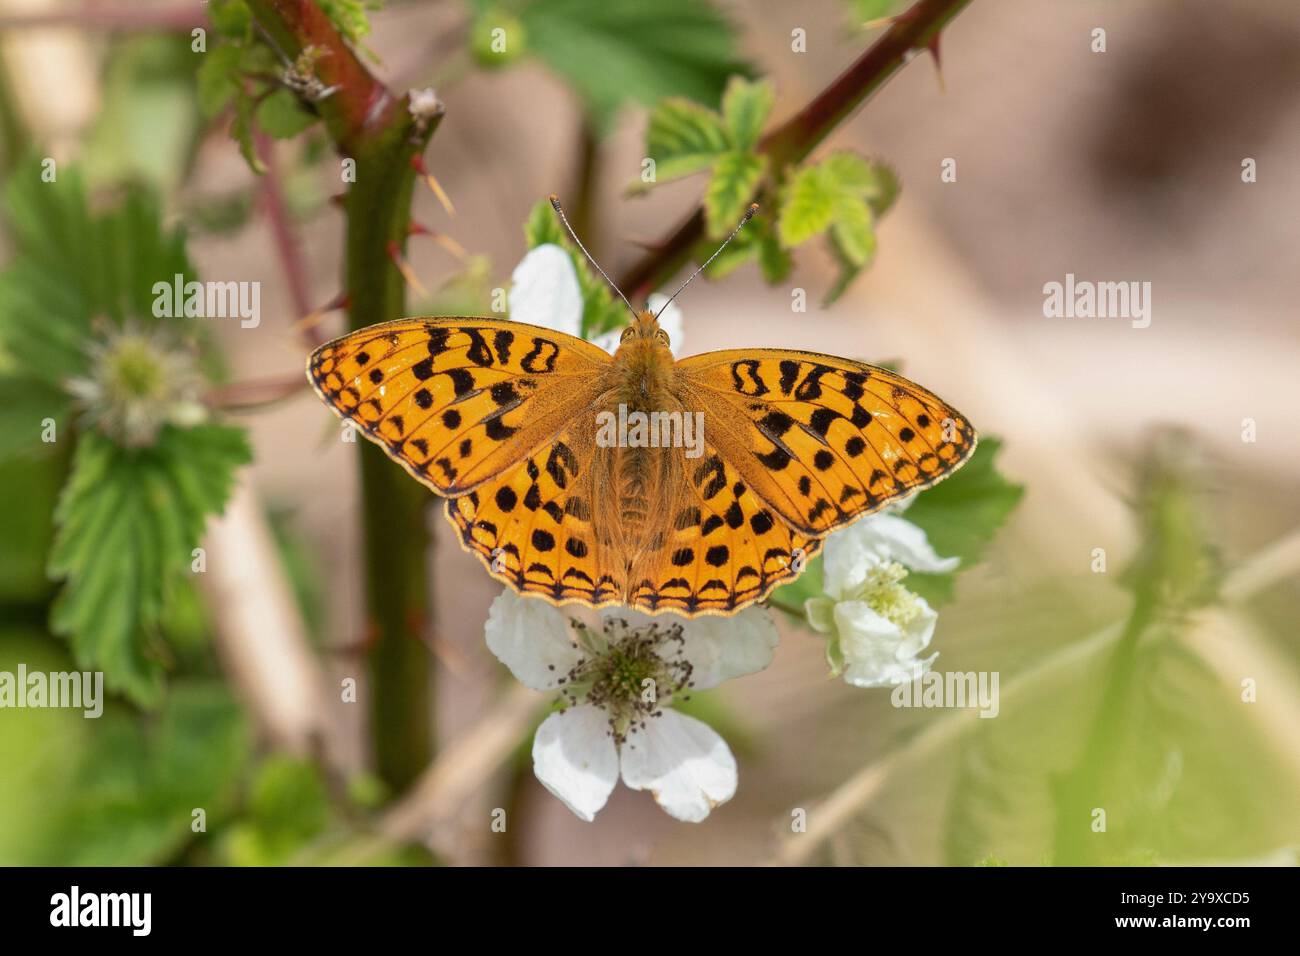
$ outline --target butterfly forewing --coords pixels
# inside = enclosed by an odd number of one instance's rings
[[[565,424],[590,412],[612,359],[596,346],[564,334],[519,323],[482,318],[425,318],[400,320],[363,329],[327,343],[311,354],[307,372],[320,397],[340,416],[349,419],[415,477],[445,496],[457,496],[516,466],[537,448],[550,442]]]
[[[683,360],[676,365],[688,401],[706,412],[705,431],[720,456],[771,509],[798,532],[819,536],[944,478],[969,457],[976,445],[976,434],[965,417],[927,390],[888,370],[817,353],[769,350],[734,350],[708,353]]]

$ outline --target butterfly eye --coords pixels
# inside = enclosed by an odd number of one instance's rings
[[[655,334],[655,338],[664,345],[670,345],[670,339],[668,333],[662,329],[656,329]]]
[[[634,329],[632,326],[628,326],[621,334],[620,339],[621,342],[626,342],[634,335]]]

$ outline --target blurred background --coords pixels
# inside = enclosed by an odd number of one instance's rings
[[[533,779],[526,748],[537,699],[510,690],[483,640],[483,621],[499,587],[458,547],[433,509],[432,614],[426,626],[437,770],[402,799],[373,774],[366,707],[340,699],[341,680],[367,681],[357,448],[334,440],[333,418],[307,389],[231,415],[249,430],[253,456],[223,517],[207,530],[208,570],[177,633],[161,711],[116,698],[100,722],[67,711],[0,711],[0,863],[202,863],[377,862],[480,864],[1037,864],[1068,862],[1060,817],[1081,778],[1104,776],[1112,829],[1107,850],[1083,863],[1294,863],[1300,842],[1300,440],[1300,270],[1300,9],[1282,0],[1211,3],[974,0],[942,34],[941,71],[918,55],[813,155],[850,147],[895,167],[903,192],[879,227],[876,261],[829,309],[818,306],[837,265],[819,245],[799,250],[792,274],[773,287],[749,263],[682,296],[687,353],[744,345],[808,349],[895,363],[1003,442],[997,469],[1025,493],[980,563],[960,576],[934,636],[940,669],[1000,673],[1001,714],[892,708],[888,691],[863,691],[827,677],[822,642],[787,615],[773,666],[719,690],[706,705],[741,766],[738,795],[698,827],[668,819],[646,795],[619,788],[593,825],[580,822]],[[229,136],[230,113],[204,118],[189,32],[205,15],[199,4],[0,1],[0,77],[6,178],[28,151],[79,167],[93,201],[132,180],[154,189],[203,277],[261,282],[261,325],[215,324],[228,383],[296,381],[310,346],[294,323],[341,292],[345,221],[333,203],[339,167],[320,131],[274,143],[270,176],[256,177]],[[522,225],[540,197],[560,193],[588,246],[612,275],[623,274],[700,202],[704,180],[693,176],[629,197],[645,154],[646,105],[629,101],[594,118],[589,96],[540,55],[489,69],[474,57],[481,5],[411,0],[369,12],[368,63],[393,90],[433,84],[447,111],[425,156],[457,214],[418,187],[413,217],[466,250],[414,236],[408,265],[427,291],[407,295],[411,315],[454,293],[490,310],[485,291],[504,286],[526,248]],[[889,4],[718,2],[741,61],[776,84],[773,126],[792,116],[881,32],[860,27]],[[66,462],[57,454],[3,461],[1,669],[72,667],[67,641],[45,632],[50,515]],[[1079,279],[1151,282],[1151,323],[1043,316],[1044,285]],[[1144,590],[1186,586],[1150,569],[1173,555],[1203,556],[1191,597],[1144,631],[1120,707],[1113,698],[1116,641]],[[791,313],[791,289],[808,289],[809,311]],[[809,833],[790,832],[794,809],[807,809]],[[498,806],[512,822],[504,835],[487,825]],[[330,337],[344,330],[334,311],[318,327]],[[207,807],[206,831],[194,832],[192,808]],[[792,51],[792,30],[806,31],[807,52]],[[1095,764],[1098,727],[1109,736]]]

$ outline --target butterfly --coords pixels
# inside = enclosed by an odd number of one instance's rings
[[[652,614],[731,615],[799,575],[827,535],[951,474],[972,455],[978,438],[966,418],[932,393],[891,370],[815,352],[735,348],[676,359],[654,313],[636,310],[614,354],[574,336],[509,320],[473,317],[406,318],[358,330],[318,347],[308,360],[308,378],[323,401],[438,495],[464,549],[476,555],[491,575],[516,590],[559,605],[626,606]],[[649,428],[611,429],[613,422],[648,420]]]

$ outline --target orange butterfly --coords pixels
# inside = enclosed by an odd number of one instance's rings
[[[308,376],[320,397],[341,417],[350,420],[417,479],[446,499],[446,513],[465,549],[477,555],[493,578],[556,604],[623,605],[644,611],[732,615],[798,575],[826,535],[950,474],[971,455],[978,439],[964,416],[925,389],[888,370],[819,353],[766,349],[725,350],[675,360],[655,314],[636,311],[615,354],[570,335],[507,320],[471,317],[401,319],[351,333],[319,347],[308,360]]]

